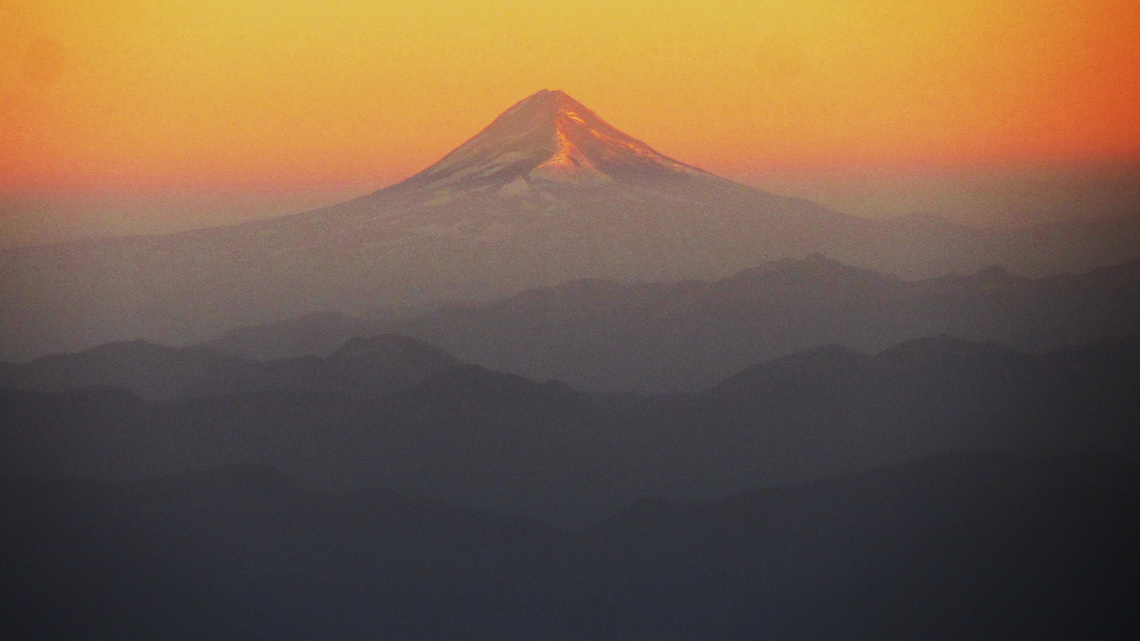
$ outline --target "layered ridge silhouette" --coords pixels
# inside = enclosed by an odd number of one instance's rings
[[[1140,263],[1134,262],[1076,274],[1028,279],[994,266],[970,275],[912,281],[851,267],[815,254],[801,260],[778,260],[717,281],[625,285],[596,279],[527,291],[509,298],[478,305],[450,306],[407,320],[320,314],[267,325],[240,328],[205,344],[212,349],[260,359],[310,354],[329,354],[352,336],[388,331],[419,337],[473,363],[539,380],[557,379],[583,389],[654,392],[706,389],[748,365],[823,344],[839,344],[872,353],[902,341],[943,334],[970,340],[993,341],[1040,353],[1097,339],[1140,333]]]
[[[399,385],[373,388],[315,389],[285,378],[280,386],[158,403],[144,400],[118,387],[87,387],[55,392],[7,390],[0,392],[0,426],[4,430],[0,472],[23,475],[135,478],[225,464],[270,463],[314,489],[341,490],[376,485],[474,507],[512,511],[563,524],[587,523],[642,497],[710,499],[764,485],[795,482],[898,462],[933,452],[983,450],[1075,451],[1092,448],[1133,448],[1140,378],[1140,356],[1136,337],[1103,341],[1041,355],[1019,353],[994,344],[938,337],[901,344],[871,357],[842,347],[821,347],[750,367],[703,393],[652,395],[579,392],[557,382],[541,383],[467,364],[447,365],[431,350],[429,364]]]

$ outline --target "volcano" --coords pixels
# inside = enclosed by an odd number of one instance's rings
[[[807,254],[812,247],[793,237],[804,233],[815,236],[842,226],[846,216],[807,202],[784,198],[735,183],[669,157],[611,125],[587,107],[559,90],[543,90],[513,105],[479,133],[429,167],[402,182],[350,202],[298,216],[252,224],[262,242],[273,243],[281,254],[337,231],[341,258],[352,256],[363,264],[417,265],[384,289],[393,298],[413,301],[429,290],[446,298],[494,297],[533,286],[589,277],[626,280],[675,279],[730,273],[771,253]],[[726,239],[739,244],[743,233],[759,244],[753,256],[723,249]]]
[[[399,183],[343,204],[275,219],[167,235],[120,238],[0,251],[0,301],[19,301],[0,308],[0,360],[14,360],[120,340],[144,339],[174,345],[208,340],[238,325],[263,323],[318,312],[365,313],[375,309],[507,296],[532,288],[589,278],[626,282],[721,278],[768,261],[820,253],[852,265],[914,278],[973,271],[995,264],[1028,274],[1088,268],[1136,258],[1140,224],[1063,227],[1004,234],[963,228],[928,219],[874,221],[848,216],[807,201],[778,196],[718,177],[661,153],[621,131],[564,92],[543,90],[518,102],[438,162]]]
[[[356,229],[383,228],[382,236],[372,240],[381,244],[399,237],[451,234],[479,242],[499,242],[483,232],[488,224],[501,241],[542,221],[543,232],[550,232],[550,215],[570,224],[580,214],[588,214],[592,226],[604,226],[614,213],[638,216],[639,211],[656,208],[658,224],[668,218],[669,211],[714,203],[726,196],[748,199],[763,198],[767,207],[774,204],[775,197],[718,177],[669,157],[607,123],[600,116],[562,91],[543,90],[511,106],[485,129],[434,164],[406,180],[358,200],[315,213],[324,221],[344,215]],[[581,236],[586,230],[561,229],[557,233],[565,243],[567,236]]]
[[[672,159],[611,126],[589,109],[561,91],[543,90],[514,105],[479,134],[430,167],[402,183],[400,189],[485,191],[510,196],[536,189],[544,193],[555,185],[622,183],[645,186],[686,178],[719,180],[710,174]]]

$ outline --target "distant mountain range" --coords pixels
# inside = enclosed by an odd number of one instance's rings
[[[147,401],[116,387],[81,387],[60,391],[58,379],[47,386],[58,391],[0,390],[0,473],[57,477],[136,478],[226,464],[269,463],[313,488],[337,491],[378,485],[469,506],[526,514],[566,525],[596,520],[640,497],[707,500],[765,485],[796,482],[899,462],[935,452],[982,450],[1064,451],[1136,447],[1135,417],[1140,408],[1140,343],[1136,337],[1102,341],[1038,356],[1016,352],[997,345],[937,337],[898,345],[871,357],[840,347],[821,347],[750,367],[702,393],[653,395],[577,392],[558,382],[542,383],[461,363],[418,343],[388,337],[374,350],[367,341],[354,341],[331,357],[261,364],[270,373],[249,390],[241,376],[210,378],[218,395],[189,396],[184,388],[168,402]],[[384,373],[368,386],[372,371]]]
[[[213,639],[263,640],[371,639],[722,640],[1127,639],[1136,629],[1140,482],[1134,457],[1094,453],[1057,458],[983,454],[933,456],[900,466],[793,487],[760,490],[701,505],[644,500],[590,529],[568,532],[516,517],[454,508],[374,489],[336,496],[311,494],[266,466],[221,468],[130,483],[0,478],[1,637],[12,640]]]
[[[109,344],[80,353],[47,356],[24,364],[0,364],[0,388],[55,391],[101,386],[122,388],[148,401],[174,401],[211,396],[289,389],[354,398],[366,398],[388,395],[419,382],[435,371],[456,365],[461,362],[439,349],[416,340],[392,335],[380,335],[371,337],[355,337],[345,342],[328,357],[301,356],[265,362],[200,347],[172,348],[139,341]]]
[[[628,640],[1129,638],[1135,637],[1140,440],[1140,216],[1006,231],[966,229],[924,216],[873,222],[739,185],[668,157],[620,131],[562,92],[544,90],[515,105],[443,159],[408,180],[353,201],[296,216],[170,235],[0,250],[0,639],[473,639]]]
[[[816,255],[772,262],[717,281],[686,281],[669,284],[621,285],[610,281],[588,280],[533,290],[486,304],[451,306],[408,320],[393,321],[328,313],[234,330],[204,345],[211,349],[259,359],[330,353],[353,336],[395,331],[440,346],[466,361],[539,380],[558,379],[582,389],[655,392],[705,389],[753,363],[821,345],[837,344],[872,353],[903,341],[944,334],[975,341],[995,341],[1028,351],[1043,352],[1097,339],[1140,333],[1140,261],[1078,274],[1030,279],[993,267],[971,275],[909,281],[856,268]]]
[[[139,338],[171,344],[199,343],[236,326],[269,322],[316,312],[359,313],[370,308],[415,305],[450,300],[484,300],[585,278],[635,282],[717,279],[770,260],[803,257],[816,252],[853,265],[911,278],[971,273],[995,264],[1028,276],[1078,271],[1136,259],[1140,253],[1140,217],[1046,226],[1016,231],[972,230],[920,215],[887,222],[851,217],[805,201],[785,198],[727,181],[670,158],[619,131],[564,93],[544,90],[520,102],[442,160],[405,181],[350,202],[295,216],[169,235],[96,240],[0,251],[0,359],[14,360]]]

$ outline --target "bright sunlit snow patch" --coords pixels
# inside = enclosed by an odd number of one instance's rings
[[[591,111],[562,92],[544,90],[516,104],[501,115],[488,127],[435,164],[406,182],[433,191],[443,188],[516,196],[533,189],[534,185],[520,183],[507,187],[522,177],[547,183],[598,184],[638,179],[665,180],[674,177],[718,179],[702,171],[671,159],[611,126]]]

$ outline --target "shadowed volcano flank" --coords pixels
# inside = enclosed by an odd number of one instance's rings
[[[435,164],[399,185],[414,189],[483,190],[502,189],[506,195],[537,183],[596,184],[600,183],[660,181],[678,177],[718,180],[710,174],[672,159],[611,126],[586,107],[561,91],[543,90],[519,102],[495,119],[488,127]]]

